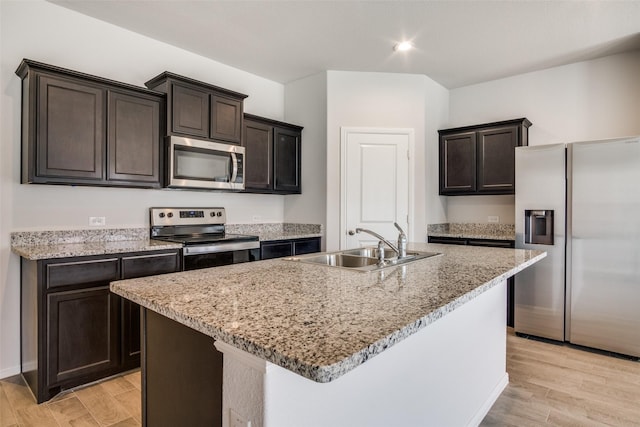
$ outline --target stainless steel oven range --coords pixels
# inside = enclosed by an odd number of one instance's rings
[[[151,226],[150,237],[154,239],[175,242],[183,244],[183,270],[190,270],[260,260],[260,245],[258,236],[234,234],[229,234],[225,232],[226,216],[225,208],[215,208],[150,208],[150,222]]]

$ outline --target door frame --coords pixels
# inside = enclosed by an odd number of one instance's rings
[[[366,127],[349,127],[341,126],[341,130],[340,147],[341,151],[340,162],[340,249],[346,249],[346,238],[347,234],[346,223],[346,173],[347,143],[349,135],[362,133],[384,135],[406,135],[408,138],[408,148],[409,152],[407,161],[408,165],[408,226],[405,232],[409,241],[413,241],[414,209],[415,154],[415,132],[413,128],[388,128]]]

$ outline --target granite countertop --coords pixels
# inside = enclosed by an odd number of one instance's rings
[[[511,224],[475,223],[445,223],[441,224],[429,224],[427,227],[427,237],[466,238],[473,239],[496,240],[515,240],[515,226]]]
[[[432,232],[427,234],[430,237],[438,237],[461,238],[473,239],[496,240],[515,240],[515,236],[511,233],[501,234],[484,234],[480,233],[458,232]]]
[[[277,231],[273,232],[263,232],[257,233],[260,241],[272,241],[293,239],[308,238],[318,237],[322,237],[322,233],[303,233],[292,231],[284,231],[282,232]]]
[[[316,224],[279,223],[267,223],[265,224],[227,224],[226,229],[227,233],[233,233],[249,235],[257,235],[260,241],[272,241],[292,239],[318,237],[323,237],[322,225]]]
[[[29,260],[36,260],[82,256],[103,255],[130,252],[138,252],[182,248],[182,244],[149,239],[149,228],[130,228],[90,229],[11,232],[11,248],[13,252]],[[257,235],[260,241],[291,239],[311,237],[323,237],[321,225],[311,224],[270,223],[266,224],[227,224],[227,233]]]
[[[201,332],[317,382],[332,381],[509,277],[546,256],[545,252],[538,251],[415,243],[409,245],[409,249],[442,253],[442,255],[367,273],[279,259],[269,260],[121,281],[111,282],[112,291],[139,304]]]
[[[46,245],[18,246],[12,246],[12,251],[17,254],[29,260],[38,260],[56,258],[114,254],[120,253],[152,251],[158,250],[182,248],[182,244],[146,239],[141,240],[132,240],[97,242],[75,243],[62,243]]]

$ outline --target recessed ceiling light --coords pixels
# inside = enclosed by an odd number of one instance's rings
[[[398,43],[393,47],[394,51],[407,51],[412,49],[413,48],[413,44],[409,41],[404,41],[399,43]]]

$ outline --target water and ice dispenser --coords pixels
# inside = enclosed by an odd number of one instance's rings
[[[554,245],[554,234],[553,230],[554,218],[554,210],[539,210],[525,210],[525,234],[524,238],[526,244],[531,244]]]

